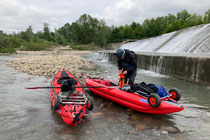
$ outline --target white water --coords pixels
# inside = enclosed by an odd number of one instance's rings
[[[210,24],[204,24],[202,25],[196,26],[185,29],[178,31],[170,33],[155,37],[147,39],[139,40],[135,42],[128,43],[124,45],[120,48],[127,49],[137,52],[158,52],[187,53],[205,53],[210,54]]]

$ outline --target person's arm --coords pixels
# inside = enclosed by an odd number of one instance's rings
[[[122,70],[122,60],[118,60],[118,70]]]
[[[136,69],[137,67],[137,59],[135,54],[133,53],[131,53],[130,56],[130,66],[127,70],[128,73]]]

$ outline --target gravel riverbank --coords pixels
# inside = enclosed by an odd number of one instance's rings
[[[88,74],[88,71],[95,68],[95,65],[91,62],[81,57],[82,54],[93,53],[90,51],[77,51],[60,49],[56,49],[52,51],[28,52],[18,52],[18,54],[22,54],[21,57],[16,58],[11,60],[8,60],[8,65],[16,69],[20,72],[24,72],[29,74],[33,76],[44,76],[48,78],[52,78],[57,72],[63,68],[64,68],[69,71],[70,71],[70,73],[77,77],[80,82],[84,81],[84,80]]]

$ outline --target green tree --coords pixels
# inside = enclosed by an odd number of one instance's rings
[[[124,28],[123,27],[121,31],[120,29],[120,35],[121,35],[123,39],[134,39],[135,37],[134,31],[133,28],[127,25],[125,25]]]
[[[43,26],[44,26],[43,31],[44,29],[43,35],[45,36],[43,36],[45,40],[50,41],[54,41],[54,37],[53,36],[50,32],[49,25],[48,23],[44,23]]]
[[[209,10],[205,12],[204,15],[203,19],[204,23],[210,23],[210,9],[207,9]]]
[[[188,13],[187,10],[183,10],[183,11],[177,13],[177,19],[179,22],[181,26],[181,28],[185,28],[188,27],[187,24],[189,21],[188,22],[189,18],[190,20],[191,14]]]
[[[135,39],[140,39],[144,37],[143,33],[143,29],[142,25],[138,24],[137,24],[135,29],[134,32]]]
[[[111,29],[111,33],[109,37],[108,36],[108,41],[109,43],[116,42],[121,42],[122,40],[122,38],[120,34],[120,28],[116,27],[112,27]]]
[[[96,40],[94,42],[99,45],[103,47],[106,46],[108,37],[110,35],[111,31],[109,27],[107,25],[106,27],[106,22],[104,20],[100,20],[102,21],[99,21],[98,26],[96,33]]]
[[[56,29],[55,31],[55,39],[56,43],[60,44],[61,45],[66,45],[66,41],[64,36],[60,34]]]
[[[72,25],[71,25],[68,23],[67,22],[64,26],[58,29],[59,35],[60,33],[63,37],[64,35],[64,37],[66,41],[66,42],[73,43],[73,38]]]
[[[33,39],[33,35],[32,26],[31,25],[25,30],[27,31],[21,31],[20,34],[20,38],[23,40],[28,41],[32,41]]]

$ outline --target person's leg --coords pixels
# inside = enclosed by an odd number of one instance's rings
[[[127,73],[125,76],[125,84],[127,84],[129,77],[129,75]]]
[[[136,71],[136,70],[132,72],[134,73],[130,73],[128,78],[129,80],[128,84],[134,84],[135,79],[136,75]]]

